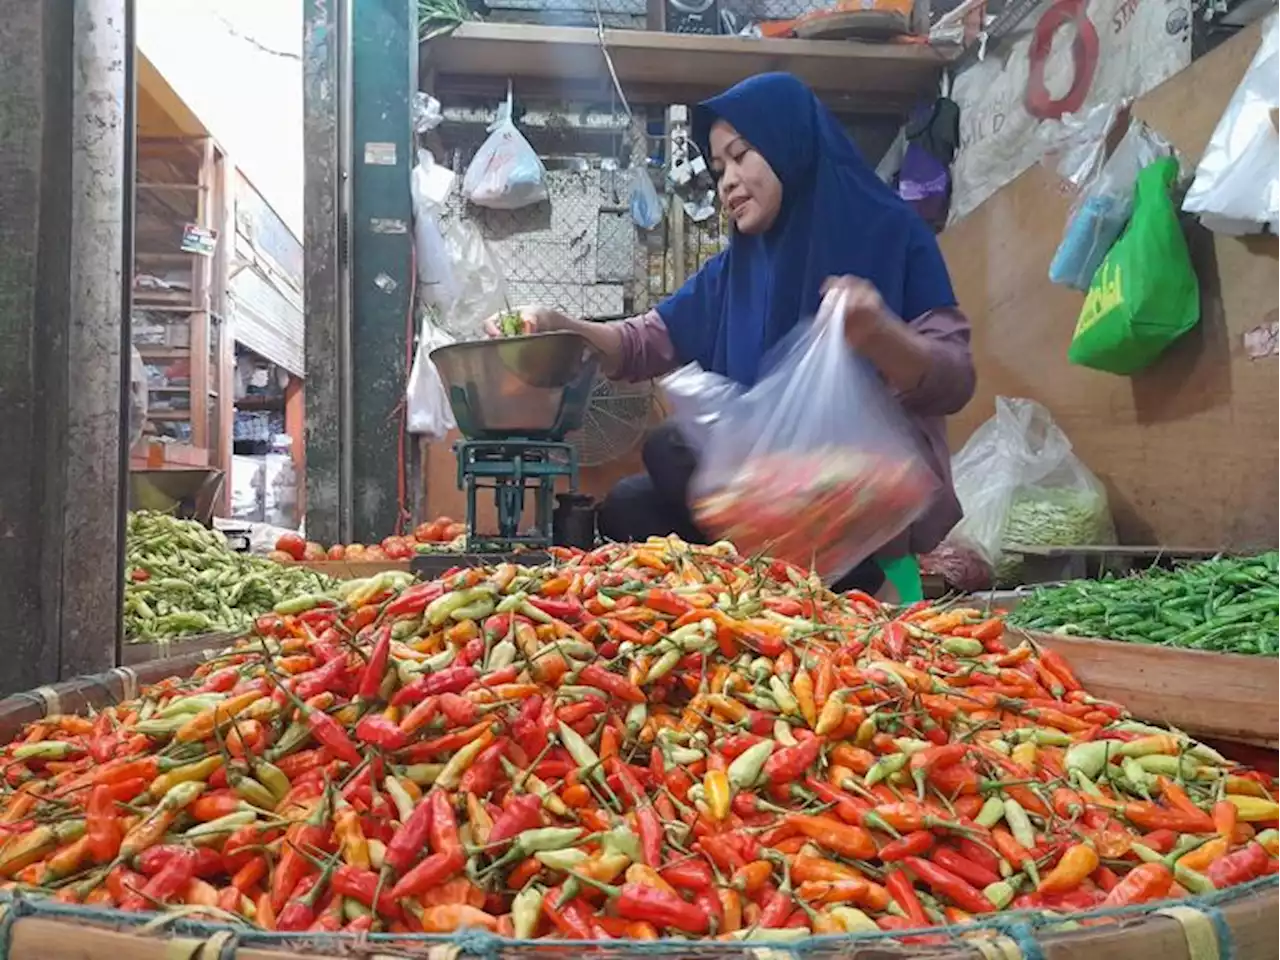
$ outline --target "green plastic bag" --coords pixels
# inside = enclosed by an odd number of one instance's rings
[[[1170,192],[1179,172],[1176,158],[1165,157],[1145,167],[1138,176],[1132,216],[1125,232],[1106,255],[1092,280],[1069,348],[1068,359],[1074,364],[1120,375],[1134,374],[1150,365],[1168,346],[1191,329],[1199,320],[1199,287]]]

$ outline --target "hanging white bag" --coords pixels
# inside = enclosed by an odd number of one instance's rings
[[[1269,227],[1272,233],[1280,233],[1280,154],[1277,143],[1277,112],[1280,108],[1280,30],[1276,12],[1272,12],[1262,28],[1262,43],[1221,118],[1198,165],[1193,183],[1184,200],[1182,210],[1199,215],[1203,226],[1215,232],[1236,235],[1262,232]]]
[[[534,204],[547,199],[546,171],[538,155],[516,127],[512,119],[512,91],[509,83],[506,102],[499,105],[497,116],[488,129],[490,134],[474,156],[465,173],[463,183],[463,195],[474,204],[493,209],[513,210]]]
[[[432,350],[455,341],[428,319],[424,323],[406,390],[407,413],[407,428],[410,433],[421,435],[432,441],[442,440],[456,424],[442,379],[436,366],[429,356]]]
[[[422,298],[428,304],[441,309],[459,296],[461,285],[455,273],[446,244],[437,220],[437,214],[450,190],[455,176],[451,171],[436,165],[430,151],[419,149],[418,162],[411,174],[411,192],[414,215],[414,228],[418,281]]]

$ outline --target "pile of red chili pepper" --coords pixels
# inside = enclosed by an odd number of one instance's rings
[[[257,622],[255,634],[184,679],[169,679],[90,717],[57,715],[35,723],[3,750],[0,869],[6,888],[133,912],[182,908],[282,931],[448,932],[472,927],[521,938],[646,939],[670,936],[784,941],[824,933],[885,931],[919,943],[942,937],[920,929],[1016,908],[1068,914],[1207,892],[1277,871],[1276,783],[1179,734],[1130,721],[1119,706],[1090,697],[1060,657],[1035,648],[977,610],[919,605],[895,611],[857,593],[836,597],[796,566],[737,558],[727,546],[695,549],[673,539],[559,555],[551,567],[462,569],[429,584],[382,578],[347,584],[340,595],[296,598]]]

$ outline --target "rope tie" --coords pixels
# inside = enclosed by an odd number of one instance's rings
[[[62,713],[62,706],[60,696],[56,689],[51,686],[41,686],[32,691],[32,695],[42,706],[45,717],[55,716]]]

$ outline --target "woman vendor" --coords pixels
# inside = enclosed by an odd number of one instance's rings
[[[914,525],[836,583],[836,589],[877,592],[889,572],[936,546],[962,514],[950,477],[944,417],[960,410],[973,394],[975,377],[969,349],[969,325],[957,306],[947,270],[931,230],[873,173],[833,115],[802,82],[787,73],[754,76],[695,108],[691,133],[718,182],[718,196],[734,228],[730,243],[671,296],[643,316],[603,323],[573,319],[541,306],[520,310],[525,332],[565,330],[580,334],[600,351],[604,372],[617,379],[641,380],[660,376],[691,361],[748,387],[756,381],[763,356],[801,320],[814,316],[826,291],[843,290],[847,346],[872,362],[901,404],[942,487],[930,508]],[[619,542],[675,533],[690,542],[705,542],[689,511],[688,490],[696,455],[671,423],[651,433],[643,448],[644,473],[620,480],[599,508],[600,534]]]

